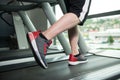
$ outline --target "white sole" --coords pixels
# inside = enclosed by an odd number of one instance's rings
[[[76,65],[84,63],[87,63],[89,61],[87,60],[85,61],[78,61],[74,62],[72,61],[68,61],[68,64],[71,65]]]

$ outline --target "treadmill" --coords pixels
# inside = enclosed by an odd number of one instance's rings
[[[59,4],[60,5],[63,12],[64,13],[66,13],[66,10],[64,0],[20,0],[13,2],[12,5],[8,5],[0,4],[1,8],[0,7],[0,11],[8,11],[12,12],[14,24],[17,37],[18,45],[18,49],[14,50],[6,50],[0,51],[0,76],[1,80],[6,80],[11,79],[18,80],[20,76],[23,80],[34,80],[32,79],[41,80],[46,80],[50,79],[50,80],[54,79],[61,80],[102,80],[106,79],[111,80],[115,80],[120,78],[120,63],[119,65],[120,60],[119,59],[101,56],[96,55],[89,53],[83,38],[81,34],[80,37],[79,46],[82,52],[83,53],[87,56],[89,61],[88,63],[76,66],[68,66],[67,63],[68,55],[70,52],[70,47],[66,40],[63,33],[62,33],[59,35],[57,37],[60,42],[60,43],[63,48],[64,49],[60,50],[55,47],[51,47],[49,48],[47,53],[48,53],[46,57],[49,67],[47,70],[43,70],[43,69],[39,67],[39,65],[35,62],[31,49],[30,49],[26,39],[26,31],[24,27],[25,27],[29,30],[27,31],[35,31],[37,30],[31,20],[27,12],[25,11],[32,10],[37,8],[41,8],[43,11],[48,20],[49,20],[50,24],[53,24],[56,20],[55,14],[53,8],[51,7],[57,4]],[[87,18],[93,17],[93,15],[92,15]],[[103,60],[106,60],[106,62],[103,62]],[[30,2],[28,3],[25,2]],[[20,40],[22,39],[23,41]]]

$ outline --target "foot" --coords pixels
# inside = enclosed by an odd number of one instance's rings
[[[86,63],[87,62],[87,58],[86,58],[82,55],[80,54],[76,56],[75,56],[72,54],[70,54],[68,63],[70,64],[68,65],[77,65],[81,63]]]
[[[40,36],[41,32],[40,34],[40,31],[35,31],[37,32],[28,32],[27,36],[28,40],[29,44],[30,42],[30,47],[31,47],[36,61],[41,67],[45,69],[48,68],[47,61],[45,59],[45,54],[46,56],[48,45],[49,47],[52,42],[48,40],[47,40]]]

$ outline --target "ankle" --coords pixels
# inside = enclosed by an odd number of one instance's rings
[[[42,32],[42,36],[43,34],[44,36],[47,40],[51,40],[52,39],[50,35],[49,35],[44,32]]]
[[[78,50],[74,50],[70,53],[73,55],[78,55],[79,53],[79,51]]]
[[[78,54],[74,55],[74,57],[77,57],[81,55],[79,52]]]
[[[48,40],[46,36],[42,33],[39,34],[39,35],[46,40]]]
[[[70,53],[75,56],[80,54],[78,53]]]

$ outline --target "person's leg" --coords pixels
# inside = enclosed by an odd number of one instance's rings
[[[69,42],[70,42],[71,50],[72,51],[71,54],[75,55],[79,54],[78,47],[78,36],[79,38],[77,26],[74,27],[68,30]]]
[[[76,14],[80,21],[79,25],[83,25],[83,24],[86,19],[87,15],[89,11],[89,7],[91,2],[91,0],[68,0],[66,1],[70,4],[67,4],[68,6],[67,10],[68,8],[68,12],[74,12],[72,13]],[[69,57],[69,64],[72,65],[76,65],[80,63],[84,63],[88,61],[87,60],[81,52],[80,54],[80,50],[79,52],[77,47],[78,45],[78,33],[77,28],[72,28],[71,30],[70,28],[69,35],[70,41],[72,52]]]
[[[48,29],[41,33],[49,40],[50,40],[54,37],[60,33],[73,27],[79,23],[80,23],[80,21],[78,17],[73,13],[68,13],[66,14],[61,18],[54,24]]]
[[[76,65],[82,63],[86,63],[87,62],[87,58],[85,57],[84,56],[82,53],[80,53],[78,46],[79,33],[78,30],[77,26],[75,27],[74,27],[68,30],[69,41],[70,43],[71,48],[71,52],[69,56],[69,60],[68,61],[69,65]]]

